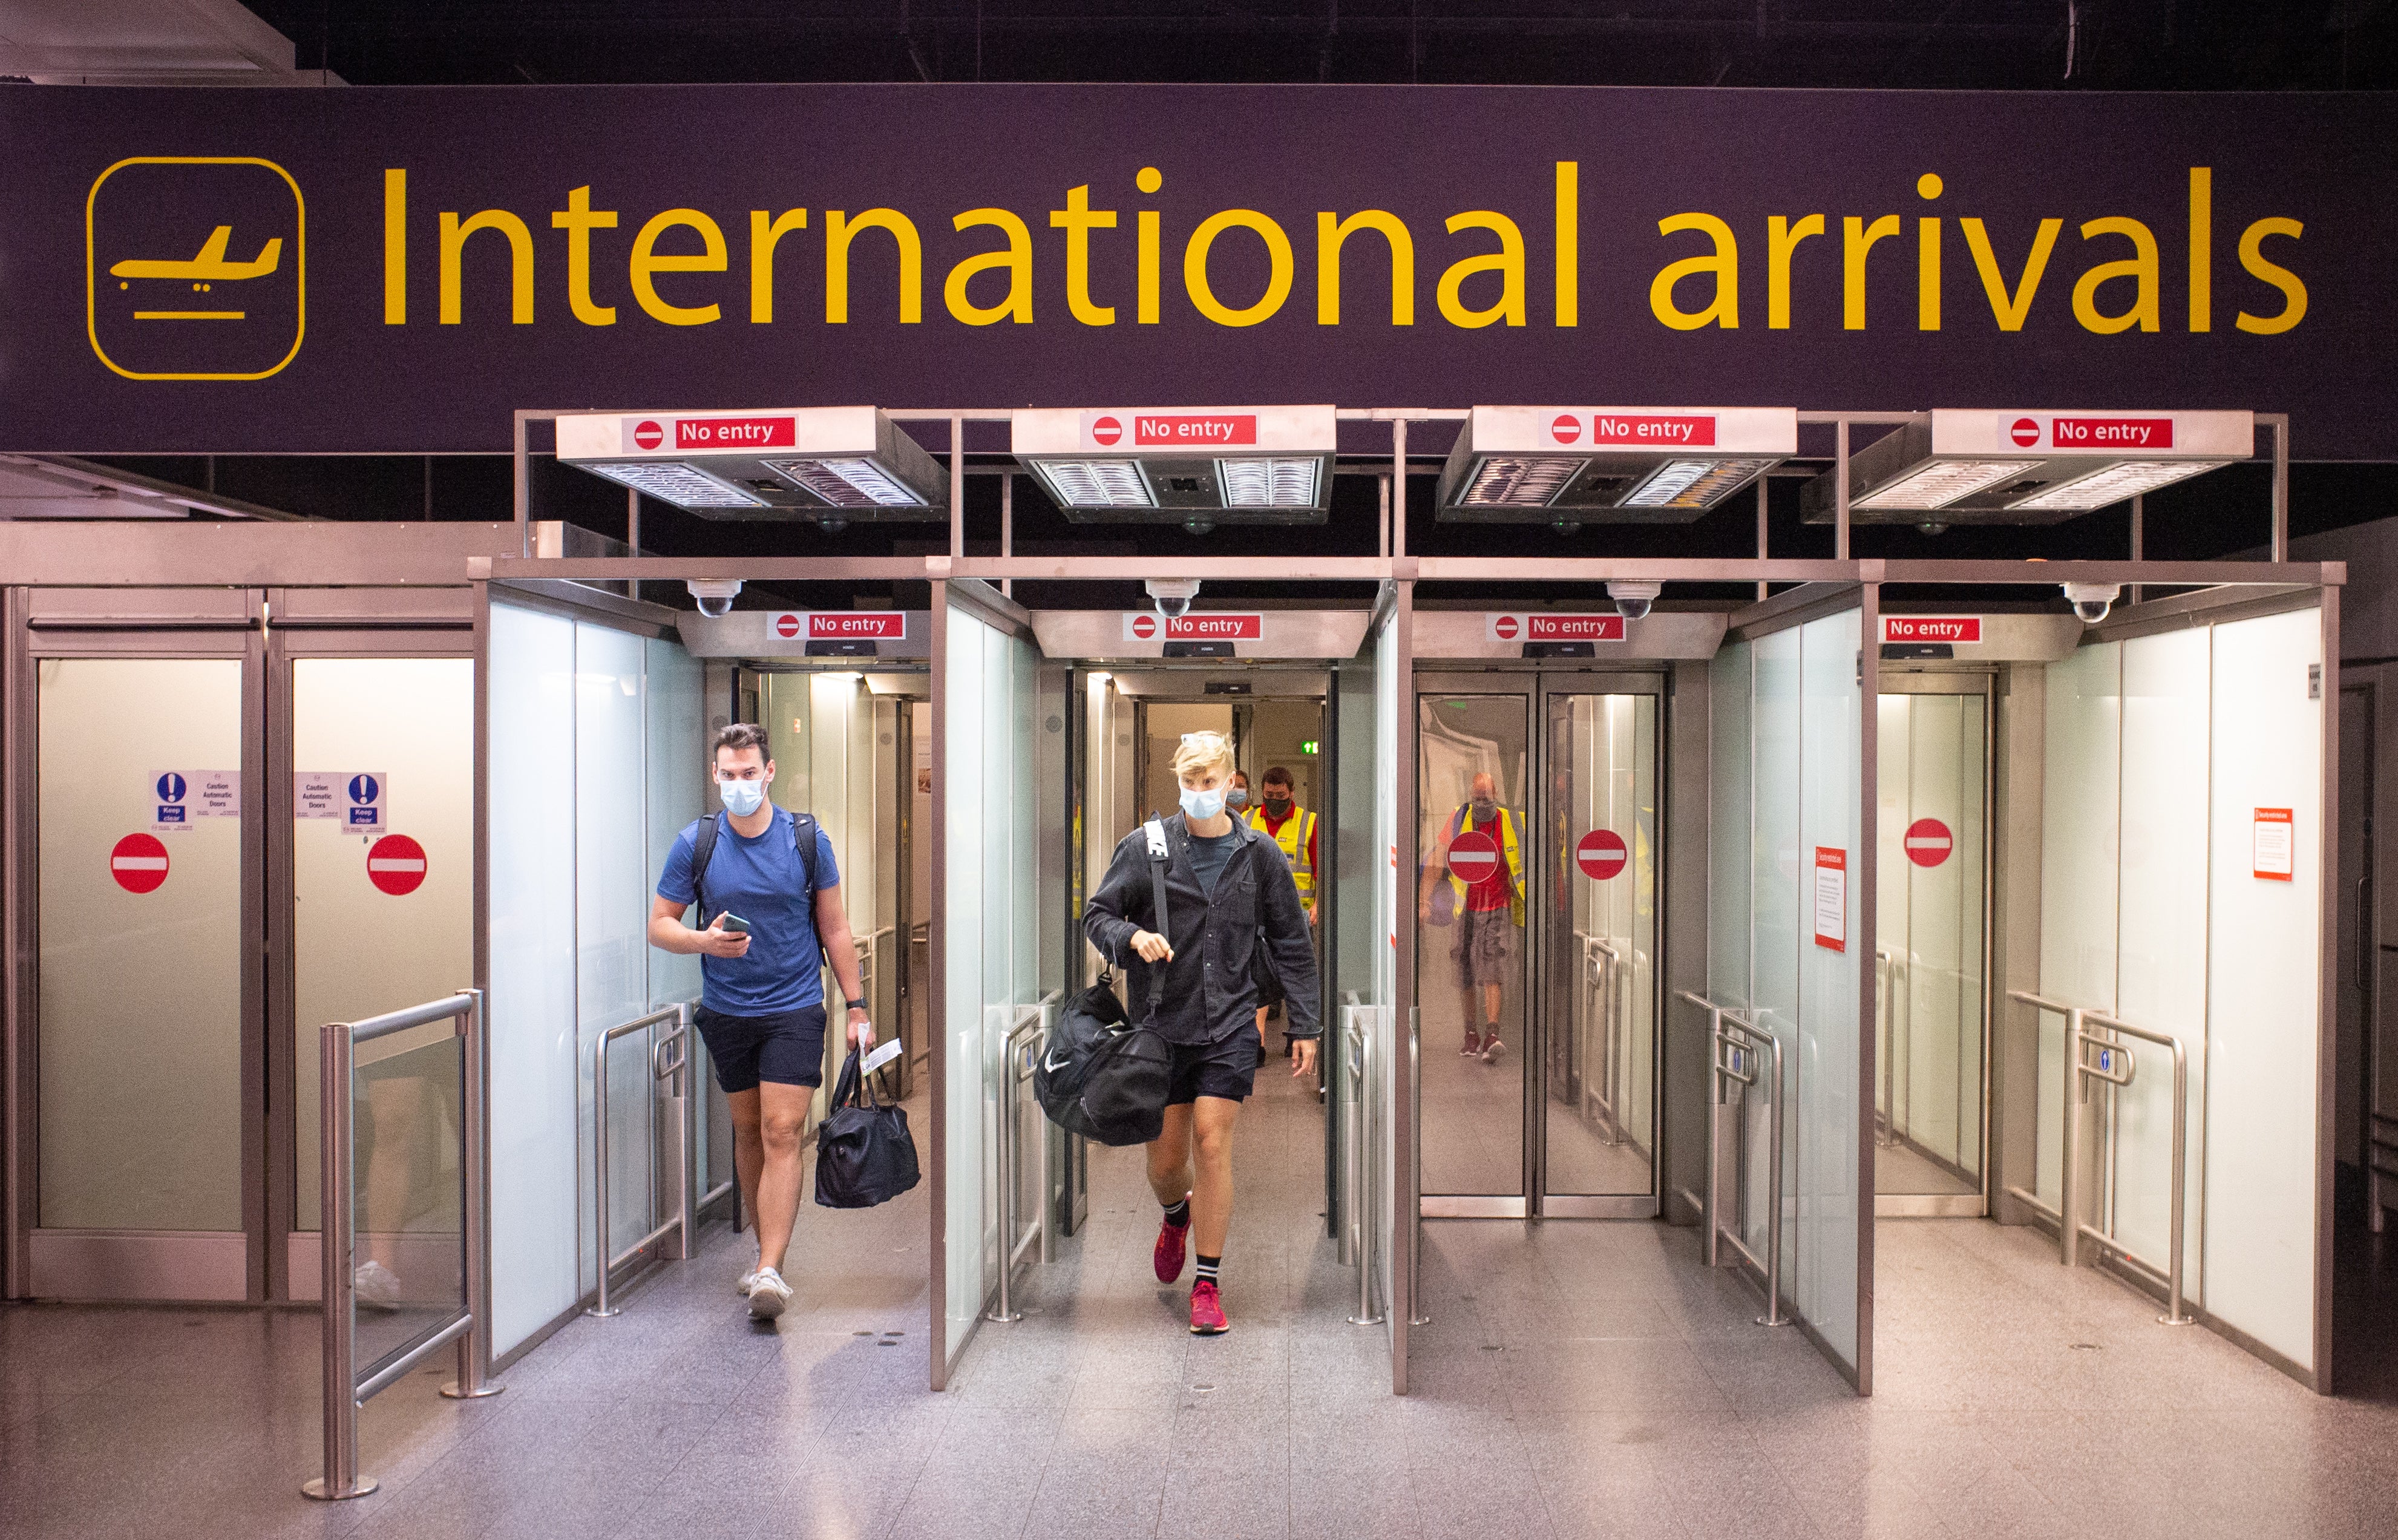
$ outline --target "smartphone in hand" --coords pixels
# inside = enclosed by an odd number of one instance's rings
[[[749,934],[751,929],[750,923],[744,918],[726,911],[719,916],[718,924],[726,933]]]

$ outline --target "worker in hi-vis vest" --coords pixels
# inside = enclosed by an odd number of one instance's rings
[[[1316,921],[1315,874],[1318,867],[1317,816],[1295,804],[1293,781],[1288,769],[1278,765],[1268,768],[1260,781],[1260,802],[1246,812],[1246,822],[1275,843],[1287,862],[1311,927]],[[1268,1015],[1280,1013],[1282,996],[1278,990],[1270,993],[1259,1008],[1258,1023],[1261,1037]],[[1286,1058],[1291,1052],[1287,1038],[1283,1047]]]
[[[1448,876],[1458,902],[1458,937],[1452,952],[1465,1002],[1466,1023],[1461,1053],[1492,1062],[1503,1047],[1499,1033],[1504,982],[1515,948],[1513,933],[1524,925],[1525,904],[1520,838],[1513,814],[1499,803],[1495,779],[1487,772],[1473,776],[1468,799],[1446,823],[1422,871],[1419,898],[1419,920],[1431,921],[1433,896],[1443,875]],[[1469,829],[1488,835],[1499,844],[1504,859],[1489,861],[1484,870],[1462,873],[1450,868],[1451,844]],[[1477,1030],[1473,1007],[1479,993],[1482,1022]]]

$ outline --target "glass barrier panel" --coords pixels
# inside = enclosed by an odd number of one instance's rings
[[[446,1021],[359,1045],[353,1078],[354,1381],[367,1378],[460,1317],[468,1307],[465,1297],[463,1040]],[[440,1034],[432,1041],[415,1041],[427,1033]]]

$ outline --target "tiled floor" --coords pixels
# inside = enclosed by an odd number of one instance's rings
[[[774,1332],[750,1328],[729,1289],[739,1242],[719,1229],[703,1258],[636,1290],[616,1320],[578,1320],[506,1376],[507,1394],[473,1407],[438,1400],[439,1370],[411,1377],[362,1413],[364,1464],[384,1482],[375,1497],[328,1508],[294,1494],[316,1459],[315,1325],[305,1315],[41,1307],[0,1309],[0,1535],[45,1536],[671,1537],[1272,1537],[1839,1535],[2372,1536],[2398,1526],[2398,1404],[2316,1398],[2202,1331],[2156,1327],[2152,1306],[2096,1274],[2067,1275],[2037,1236],[1963,1220],[1879,1224],[1878,1396],[1860,1402],[1797,1332],[1758,1328],[1745,1290],[1696,1265],[1694,1236],[1647,1223],[1442,1222],[1426,1227],[1427,1326],[1416,1331],[1410,1397],[1390,1398],[1383,1332],[1345,1325],[1353,1280],[1320,1237],[1320,1114],[1270,1062],[1240,1135],[1241,1211],[1226,1264],[1233,1333],[1204,1342],[1182,1331],[1181,1297],[1148,1275],[1153,1209],[1130,1151],[1095,1162],[1092,1223],[1026,1290],[1038,1315],[981,1331],[950,1395],[925,1393],[924,1191],[879,1211],[804,1214],[799,1308]]]

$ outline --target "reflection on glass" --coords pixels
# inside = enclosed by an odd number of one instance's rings
[[[1984,1009],[1983,863],[1985,697],[1979,695],[1893,694],[1879,698],[1879,807],[1878,822],[1876,1189],[1880,1193],[1962,1196],[1981,1191]]]
[[[1524,813],[1529,738],[1528,700],[1523,696],[1424,696],[1420,698],[1420,849],[1424,855],[1417,885],[1422,1192],[1427,1195],[1521,1196],[1523,1187],[1523,1108],[1525,1064],[1524,935],[1529,831]]]
[[[357,1306],[353,1353],[354,1375],[362,1378],[454,1319],[465,1307],[462,1040],[444,1022],[360,1046],[354,1075],[354,1257]]]
[[[1553,1194],[1640,1196],[1651,1192],[1654,1088],[1656,916],[1655,697],[1631,695],[1552,696],[1547,703],[1551,805],[1542,858],[1542,908],[1555,919],[1544,951],[1547,1014],[1546,1187]]]

